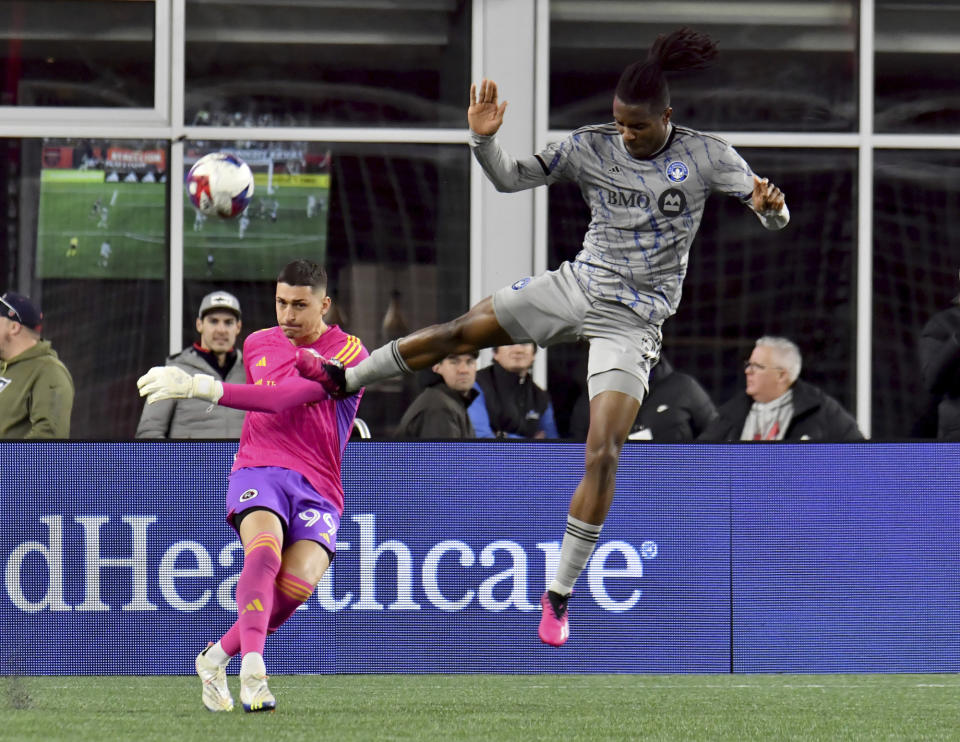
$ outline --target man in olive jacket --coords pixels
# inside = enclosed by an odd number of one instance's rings
[[[214,291],[203,298],[196,321],[196,328],[201,340],[167,359],[166,365],[177,366],[192,375],[213,373],[221,381],[240,384],[247,383],[241,351],[236,349],[238,336],[241,330],[241,311],[238,299],[226,291]],[[209,439],[239,439],[245,415],[244,411],[208,403],[198,399],[168,399],[144,406],[136,433],[136,438]]]
[[[787,440],[854,441],[864,439],[854,418],[834,399],[815,386],[798,379],[802,361],[798,347],[786,338],[765,336],[758,339],[749,360],[745,364],[746,392],[725,403],[719,410],[719,416],[697,439],[707,441],[764,441]]]
[[[0,439],[55,438],[65,439],[69,437],[71,415],[74,397],[74,387],[71,375],[49,343],[41,338],[43,314],[27,296],[10,291],[0,297]]]

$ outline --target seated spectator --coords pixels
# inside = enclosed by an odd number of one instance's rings
[[[71,416],[74,397],[74,387],[71,375],[47,340],[41,339],[43,314],[28,297],[8,290],[0,299],[0,439],[69,439]]]
[[[404,414],[393,436],[399,438],[475,438],[474,428],[466,411],[479,392],[474,387],[477,372],[476,368],[478,353],[451,354],[432,367],[434,379],[413,402]]]
[[[493,364],[477,372],[477,383],[480,395],[470,407],[469,413],[478,437],[547,438],[559,438],[549,394],[534,383],[531,372],[537,347],[533,342],[493,347]]]
[[[166,365],[179,367],[191,375],[199,373],[210,374],[211,368],[219,379],[228,383],[245,384],[246,380],[241,351],[236,349],[238,336],[242,328],[240,304],[236,297],[224,291],[215,291],[205,296],[200,305],[196,325],[199,341],[167,359]],[[245,414],[242,410],[217,405],[198,399],[166,399],[145,405],[136,432],[136,438],[205,439],[239,439]]]
[[[649,379],[649,392],[642,403],[628,440],[651,440],[661,442],[692,441],[705,430],[717,417],[717,410],[711,398],[695,378],[687,374],[676,371],[662,353],[659,360],[652,370]],[[589,423],[589,399],[584,393],[577,401],[571,417],[570,438],[585,440]]]
[[[921,332],[919,351],[923,384],[927,393],[931,396],[930,403],[936,405],[936,438],[946,440],[960,440],[960,294],[953,301],[955,305],[932,316]]]
[[[799,379],[802,361],[798,347],[786,338],[765,336],[758,339],[745,368],[746,385],[745,394],[739,395],[721,406],[718,418],[699,436],[699,440],[711,441],[808,440],[844,441],[864,439],[855,420],[837,401],[818,388]]]

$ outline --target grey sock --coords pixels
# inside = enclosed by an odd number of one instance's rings
[[[602,526],[587,523],[568,515],[567,526],[562,542],[559,562],[556,574],[548,589],[561,595],[566,595],[571,592],[576,581],[588,562],[597,543]]]
[[[372,383],[411,372],[409,367],[400,355],[396,340],[395,340],[374,350],[369,357],[355,366],[345,369],[346,386],[348,391],[354,391]]]

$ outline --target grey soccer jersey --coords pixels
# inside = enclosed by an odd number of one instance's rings
[[[471,136],[475,155],[489,178],[499,190],[512,191],[564,181],[577,182],[592,214],[582,248],[573,264],[578,280],[591,296],[623,303],[647,321],[658,326],[678,308],[691,245],[702,218],[705,202],[711,191],[729,194],[750,204],[754,173],[740,155],[725,140],[680,126],[672,126],[665,145],[649,159],[635,159],[627,151],[614,123],[583,127],[534,156],[516,161],[501,149],[495,137]],[[784,226],[788,217],[785,206],[782,213],[759,215],[765,226],[774,230]]]

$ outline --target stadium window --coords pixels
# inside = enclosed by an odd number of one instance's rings
[[[674,121],[703,130],[738,131],[846,132],[857,129],[857,1],[806,2],[775,5],[755,0],[737,3],[680,2],[662,4],[654,14],[646,4],[628,0],[614,0],[600,4],[569,0],[550,0],[550,129],[571,129],[589,123],[611,120],[611,95],[621,72],[627,65],[643,57],[657,35],[685,25],[710,35],[722,50],[714,68],[692,74],[674,76],[670,81]]]
[[[718,405],[743,391],[742,360],[763,334],[783,334],[796,340],[804,355],[804,378],[819,386],[851,410],[855,403],[855,283],[856,227],[854,212],[857,156],[853,149],[738,149],[755,171],[773,179],[799,208],[792,209],[790,229],[778,234],[767,232],[738,200],[718,194],[708,199],[701,227],[692,246],[680,310],[664,324],[664,353],[678,370],[693,373]],[[590,215],[576,186],[553,185],[549,206],[549,263],[555,265],[578,250]],[[576,346],[550,348],[548,373],[561,433],[566,425],[565,414],[584,387],[586,351]]]
[[[960,46],[957,42],[957,33],[960,28],[960,3],[956,0],[941,0],[937,3],[897,0],[897,2],[877,2],[875,10],[875,131],[882,133],[955,133],[960,130],[960,97],[957,92],[956,70],[960,64]]]
[[[280,13],[271,1],[248,2],[241,5],[186,0],[186,124],[196,126],[314,126],[329,125],[462,127],[463,123],[463,100],[470,81],[471,4],[465,0],[438,0],[413,4],[351,1],[348,13],[340,4],[308,3],[286,4]]]
[[[67,2],[48,0],[21,0],[0,3],[0,26],[4,39],[2,56],[5,81],[0,97],[0,106],[33,107],[154,108],[155,27],[156,7],[154,2],[117,2],[110,0]]]
[[[167,143],[161,140],[33,139],[3,139],[6,166],[0,180],[9,201],[0,218],[6,242],[0,250],[0,272],[4,288],[15,287],[39,303],[44,315],[43,332],[72,373],[76,390],[71,426],[72,438],[121,438],[133,435],[141,404],[134,391],[137,377],[166,356],[167,318],[166,283],[167,233],[166,164],[169,156]]]
[[[874,260],[873,267],[873,355],[872,364],[875,387],[884,393],[873,395],[872,414],[876,436],[891,438],[934,438],[937,434],[935,400],[928,399],[921,383],[918,354],[919,338],[925,324],[936,313],[947,309],[960,290],[957,278],[960,256],[957,246],[955,215],[960,212],[960,151],[881,150],[875,154],[873,229]]]
[[[193,323],[199,301],[207,292],[220,288],[236,294],[243,308],[244,334],[276,323],[272,287],[282,265],[301,256],[326,264],[334,306],[327,319],[359,337],[370,350],[392,338],[387,315],[392,303],[408,331],[454,317],[469,309],[469,151],[458,145],[261,142],[238,142],[186,141],[184,171],[200,156],[215,149],[232,150],[251,165],[255,178],[255,194],[246,211],[235,219],[202,218],[184,196],[184,281],[183,338],[193,338]],[[386,382],[369,389],[362,402],[361,415],[376,436],[388,435],[417,391],[401,383]]]

